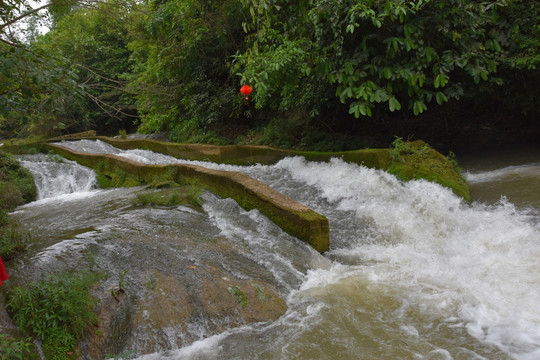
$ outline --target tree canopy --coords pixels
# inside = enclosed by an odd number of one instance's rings
[[[254,128],[279,122],[281,128],[298,121],[305,129],[328,127],[338,123],[364,122],[370,117],[384,122],[386,118],[419,116],[443,108],[464,106],[468,104],[494,104],[508,112],[535,114],[538,110],[538,69],[540,38],[539,3],[532,0],[471,1],[467,0],[225,0],[221,1],[167,0],[55,0],[32,9],[27,0],[6,0],[0,12],[0,130],[6,135],[13,133],[22,135],[92,129],[107,134],[123,129],[167,133],[172,140],[222,142],[214,131],[221,127]],[[28,36],[24,38],[14,32],[18,23],[30,18]],[[238,90],[242,84],[250,84],[254,90],[247,103]],[[50,30],[46,35],[35,35],[39,21],[48,23]]]

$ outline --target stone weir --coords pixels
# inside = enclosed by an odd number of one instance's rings
[[[145,149],[182,159],[206,161],[228,164],[241,165],[266,164],[273,164],[286,157],[293,156],[302,156],[311,161],[327,161],[331,158],[336,157],[352,163],[361,164],[371,168],[386,169],[390,164],[390,157],[388,149],[366,149],[337,152],[326,152],[302,151],[283,149],[266,146],[242,145],[225,145],[221,146],[206,144],[184,144],[158,141],[146,139],[122,139],[100,136],[88,136],[87,139],[98,139],[123,150],[138,149]],[[56,138],[48,141],[59,141],[64,139]]]
[[[181,184],[193,184],[209,190],[224,198],[231,197],[245,210],[257,209],[286,232],[309,244],[316,250],[322,253],[329,249],[329,226],[327,218],[256,180],[243,173],[210,169],[199,166],[183,164],[159,165],[148,165],[132,161],[115,155],[83,153],[70,150],[58,144],[47,143],[40,146],[49,151],[54,151],[67,159],[75,161],[96,171],[100,175],[106,176],[115,172],[124,174],[133,179],[133,184],[142,183],[148,184],[171,181]]]
[[[340,158],[348,162],[365,166],[370,168],[381,169],[393,174],[401,180],[423,179],[436,182],[451,189],[454,193],[470,202],[469,186],[466,181],[456,169],[455,165],[447,158],[421,140],[403,143],[402,149],[365,149],[337,152],[321,152],[280,149],[266,146],[238,145],[219,146],[204,144],[182,144],[142,139],[121,139],[98,136],[89,136],[88,139],[98,139],[125,150],[134,149],[147,149],[181,159],[198,160],[237,165],[273,164],[288,156],[302,156],[311,161],[328,161],[332,158]]]

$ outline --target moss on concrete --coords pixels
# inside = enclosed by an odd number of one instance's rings
[[[146,165],[113,155],[107,154],[93,154],[76,152],[55,144],[44,144],[46,150],[53,150],[67,159],[75,161],[83,165],[94,169],[98,174],[98,180],[106,182],[109,177],[111,186],[124,186],[132,184],[149,184],[173,181],[179,184],[193,184],[209,190],[224,198],[230,197],[236,200],[245,210],[257,209],[288,233],[308,243],[319,252],[327,251],[329,247],[329,228],[328,221],[325,217],[243,173],[215,170],[193,165],[178,164],[166,165]]]
[[[197,144],[178,144],[142,139],[115,139],[104,137],[95,137],[101,140],[121,149],[147,149],[175,157],[192,160],[204,160],[213,162],[239,165],[264,164],[271,164],[289,156],[302,156],[311,161],[328,161],[332,158],[341,158],[345,161],[373,168],[385,170],[395,175],[403,181],[414,179],[424,179],[436,182],[453,190],[456,194],[470,202],[470,197],[468,184],[447,158],[422,141],[408,142],[407,146],[408,150],[400,156],[399,162],[392,158],[390,149],[365,149],[341,152],[319,152],[284,150],[263,146],[221,146]]]
[[[327,161],[333,157],[339,157],[347,161],[362,164],[368,167],[382,169],[386,168],[390,161],[387,149],[365,149],[341,152],[322,152],[300,151],[279,149],[266,146],[234,145],[222,146],[199,144],[181,144],[142,139],[120,139],[105,137],[93,137],[122,149],[126,150],[135,149],[145,149],[150,150],[178,158],[191,160],[208,161],[219,163],[239,165],[268,164],[273,164],[286,157],[295,156],[302,156],[311,161]]]
[[[220,196],[233,198],[245,209],[250,210],[256,208],[287,232],[309,243],[320,252],[328,250],[328,222],[326,218],[242,173],[213,170],[191,165],[145,165],[112,155],[105,155],[76,153],[63,147],[51,144],[37,143],[14,149],[15,152],[40,150],[47,153],[51,148],[63,156],[96,170],[101,187],[167,183],[171,181],[181,184],[194,184],[209,190]],[[389,149],[369,149],[341,152],[312,152],[277,149],[265,146],[219,146],[199,144],[179,144],[143,139],[116,139],[105,137],[90,137],[94,139],[99,139],[121,149],[146,149],[179,158],[240,165],[261,164],[271,164],[289,156],[303,156],[310,161],[327,161],[333,157],[339,157],[346,161],[388,171],[404,181],[415,179],[424,179],[436,182],[451,189],[469,202],[470,198],[468,184],[448,159],[421,141],[407,143],[406,150],[398,153]]]

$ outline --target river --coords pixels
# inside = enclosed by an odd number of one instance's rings
[[[148,263],[164,261],[163,267],[190,257],[188,252],[151,244],[152,239],[130,244],[128,234],[147,234],[149,238],[158,237],[157,223],[166,227],[169,234],[178,228],[208,237],[218,236],[242,249],[245,258],[268,270],[287,302],[287,312],[275,321],[232,327],[214,334],[205,327],[168,329],[167,341],[154,342],[148,347],[148,336],[142,331],[139,339],[127,341],[118,352],[131,351],[138,360],[173,359],[506,359],[532,360],[540,358],[540,188],[540,157],[538,151],[512,162],[512,158],[468,158],[461,163],[471,187],[472,204],[466,203],[444,187],[425,181],[401,182],[387,173],[333,159],[327,163],[309,162],[299,157],[287,158],[272,166],[255,165],[247,167],[183,161],[144,150],[122,151],[101,142],[83,140],[63,144],[77,151],[112,153],[145,163],[190,163],[226,170],[242,171],[328,217],[330,225],[330,250],[323,256],[278,229],[255,210],[246,212],[233,201],[205,194],[204,214],[194,214],[188,209],[161,210],[133,209],[129,199],[138,189],[95,190],[92,175],[72,163],[83,175],[64,169],[51,176],[66,184],[64,173],[81,180],[67,189],[47,190],[39,184],[41,200],[18,208],[12,215],[31,231],[35,240],[13,276],[29,276],[29,262],[34,270],[41,261],[43,272],[79,263],[98,263],[99,267],[121,272],[134,259]],[[26,157],[22,161],[30,170],[39,160]],[[36,175],[45,171],[33,169]]]

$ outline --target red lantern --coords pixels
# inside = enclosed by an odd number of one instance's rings
[[[243,85],[240,90],[240,92],[244,95],[246,100],[248,100],[248,97],[250,93],[251,93],[253,89],[248,85]]]

